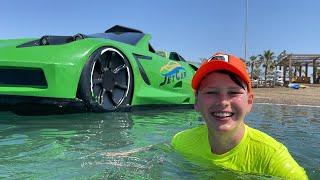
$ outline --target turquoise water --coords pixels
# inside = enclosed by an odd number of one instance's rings
[[[237,174],[230,171],[219,169],[205,169],[191,164],[171,149],[170,142],[173,135],[179,131],[196,126],[202,123],[200,116],[193,109],[161,110],[154,109],[142,111],[106,113],[86,113],[42,116],[20,116],[8,111],[0,111],[0,178],[11,179],[122,179],[234,179],[268,179],[268,177],[253,175]],[[305,168],[310,179],[320,179],[320,107],[304,107],[255,104],[252,112],[247,118],[247,124],[264,131],[285,144],[296,160]]]

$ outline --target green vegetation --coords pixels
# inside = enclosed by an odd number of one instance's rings
[[[275,53],[270,50],[266,50],[261,54],[250,56],[250,59],[246,62],[248,69],[249,67],[249,72],[252,80],[255,80],[264,79],[264,86],[267,86],[268,75],[272,74],[273,75],[276,67],[277,61],[278,63],[278,58],[276,58]],[[263,76],[263,78],[260,77]]]

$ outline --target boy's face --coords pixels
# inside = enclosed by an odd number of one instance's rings
[[[200,84],[197,94],[195,106],[195,109],[201,113],[209,129],[218,132],[228,132],[236,130],[243,122],[245,115],[250,112],[252,107],[253,101],[253,94],[251,93],[248,94],[247,89],[243,89],[230,79],[229,75],[216,72],[212,72],[203,79]]]

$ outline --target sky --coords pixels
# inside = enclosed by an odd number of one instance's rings
[[[90,34],[104,31],[115,25],[121,25],[141,30],[152,35],[151,45],[157,50],[176,51],[188,60],[199,62],[201,58],[207,58],[216,52],[225,52],[245,59],[245,41],[247,45],[247,60],[250,56],[261,54],[266,50],[271,50],[277,55],[284,50],[290,53],[320,54],[320,1],[316,0],[248,0],[247,33],[245,33],[246,5],[246,0],[123,0],[90,0],[85,1],[75,0],[30,0],[26,1],[16,0],[0,0],[0,39],[10,39],[32,37],[40,37],[44,35],[73,35],[77,33]]]

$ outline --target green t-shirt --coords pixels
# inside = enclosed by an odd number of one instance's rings
[[[208,140],[208,131],[207,126],[204,125],[196,128],[186,130],[178,133],[173,137],[172,144],[175,150],[181,153],[189,160],[202,166],[211,167],[218,166],[237,171],[282,177],[290,179],[308,179],[304,169],[297,164],[297,163],[292,157],[285,146],[266,134],[258,130],[245,126],[245,133],[239,144],[229,151],[221,155],[213,154]]]

